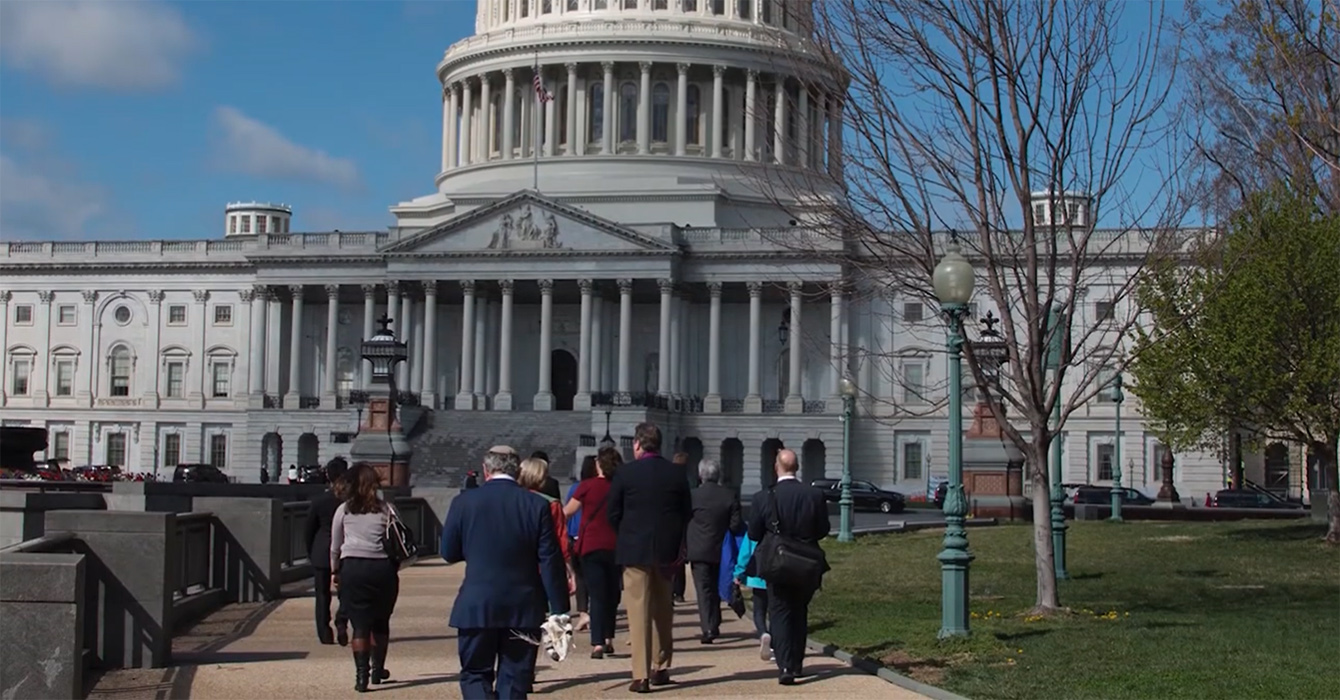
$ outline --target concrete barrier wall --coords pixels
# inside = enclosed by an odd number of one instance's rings
[[[39,538],[46,533],[46,512],[54,510],[102,510],[106,508],[103,493],[49,492],[6,490],[0,492],[0,548]]]
[[[74,553],[15,553],[0,553],[0,619],[4,620],[5,633],[0,635],[0,687],[5,698],[46,698],[75,700],[83,697],[85,609],[85,555]]]

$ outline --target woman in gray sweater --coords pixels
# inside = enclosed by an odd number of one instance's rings
[[[365,462],[355,464],[347,476],[348,499],[336,509],[331,530],[330,559],[338,564],[333,577],[343,607],[353,630],[351,644],[356,670],[355,691],[366,692],[369,683],[378,684],[390,678],[385,664],[389,643],[389,621],[394,609],[399,590],[398,567],[386,557],[384,542],[392,506],[378,497],[380,480],[374,468]]]

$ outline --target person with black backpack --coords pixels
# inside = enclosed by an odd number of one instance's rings
[[[768,608],[773,647],[781,685],[793,685],[802,674],[808,628],[808,607],[828,568],[824,553],[818,542],[830,532],[831,524],[822,491],[797,480],[798,460],[793,450],[784,449],[778,452],[775,463],[776,484],[754,496],[751,503],[748,530],[749,537],[758,542],[753,561],[755,574],[767,582]]]

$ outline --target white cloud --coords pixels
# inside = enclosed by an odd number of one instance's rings
[[[70,87],[94,87],[114,90],[137,91],[158,89],[178,83],[182,61],[201,46],[201,40],[187,24],[177,8],[157,1],[48,0],[0,1],[0,54],[12,68],[35,73],[55,84]]]
[[[34,120],[15,118],[0,118],[0,148],[10,148],[30,152],[43,150],[48,142],[48,135],[47,130],[41,123]]]
[[[300,145],[290,140],[273,127],[256,120],[229,106],[216,108],[215,117],[220,137],[215,145],[214,159],[220,168],[234,172],[265,178],[325,183],[352,189],[358,184],[358,169],[352,160],[332,156],[323,151]]]
[[[8,240],[23,239],[85,238],[88,225],[100,216],[107,213],[106,194],[102,188],[62,176],[58,168],[44,167],[39,161],[19,162],[4,154],[0,154],[0,239]]]

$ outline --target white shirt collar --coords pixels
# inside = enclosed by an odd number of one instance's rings
[[[779,482],[787,480],[798,480],[797,476],[793,475],[784,475],[786,476],[781,476],[777,478],[778,483]]]
[[[515,478],[509,475],[503,474],[494,474],[496,475],[489,476],[487,480],[503,480],[516,482]]]

